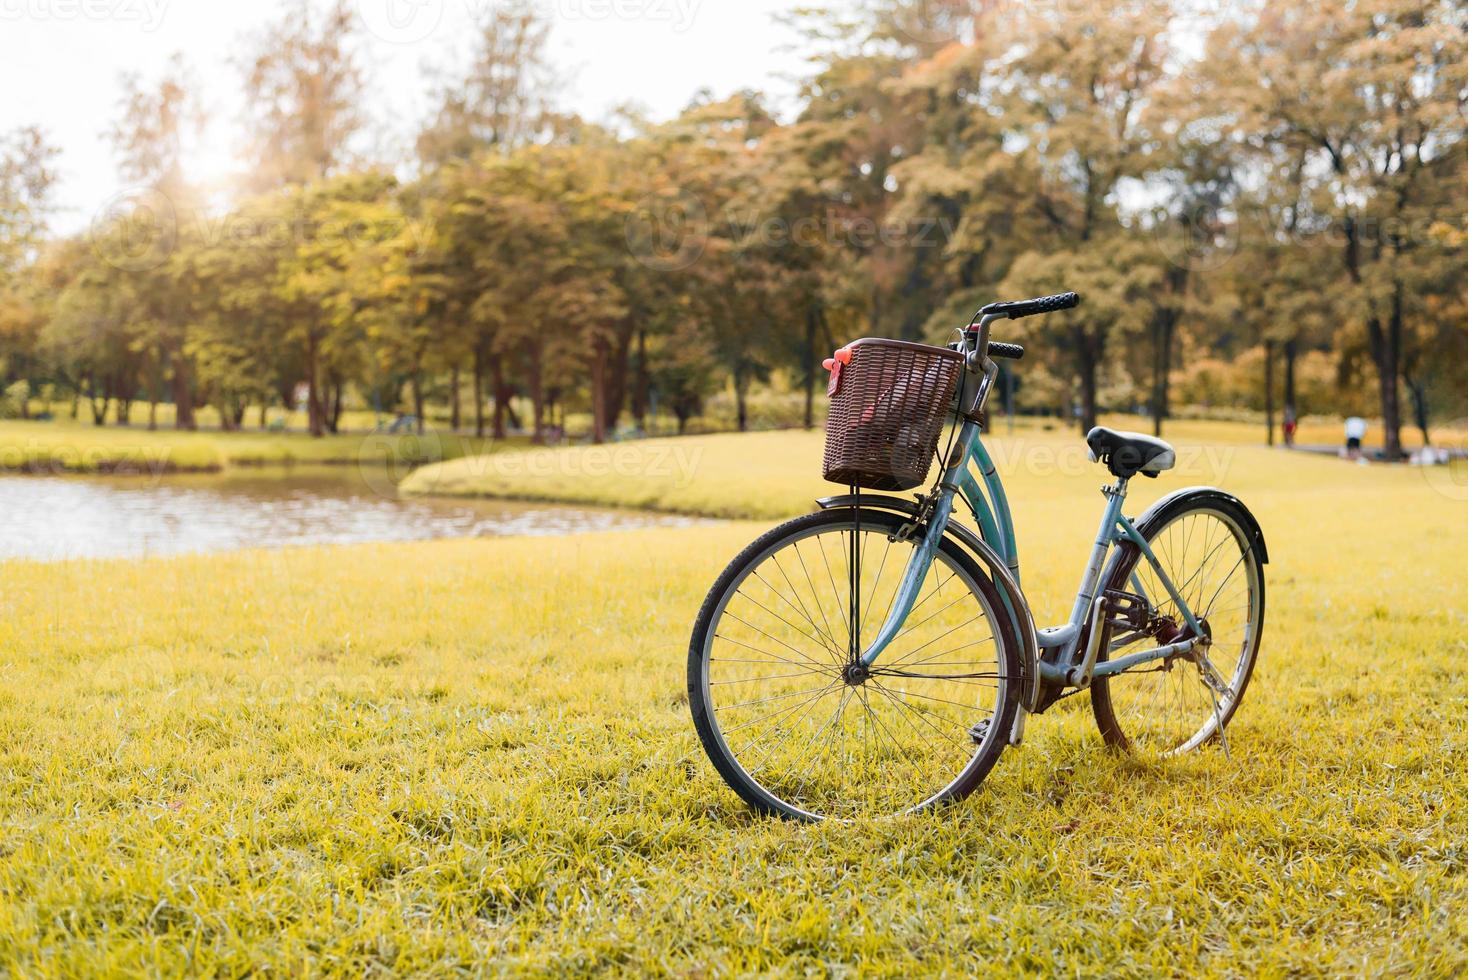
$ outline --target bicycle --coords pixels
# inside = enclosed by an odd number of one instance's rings
[[[756,810],[803,821],[922,811],[966,798],[982,783],[1006,747],[1022,742],[1026,718],[1085,690],[1105,744],[1158,756],[1182,754],[1216,739],[1229,752],[1226,731],[1252,675],[1262,637],[1267,549],[1259,523],[1241,501],[1219,488],[1190,488],[1168,495],[1134,521],[1122,513],[1129,482],[1138,475],[1154,478],[1176,465],[1176,451],[1160,438],[1097,427],[1087,437],[1091,458],[1110,470],[1100,525],[1067,623],[1039,629],[1020,586],[1020,564],[1008,498],[982,439],[985,407],[1002,359],[1022,360],[1024,347],[990,341],[993,323],[1075,308],[1081,299],[1071,294],[985,306],[946,348],[882,340],[859,340],[830,359],[832,411],[827,429],[825,475],[850,491],[818,501],[818,511],[776,527],[750,544],[716,580],[699,613],[688,652],[688,694],[695,727],[715,768],[734,791]],[[910,500],[889,493],[921,487],[935,458],[940,464],[937,482]],[[953,518],[958,498],[971,510],[974,528]],[[937,443],[947,423],[950,435],[941,454]]]

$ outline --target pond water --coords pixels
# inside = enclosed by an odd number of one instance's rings
[[[61,560],[79,558],[136,557],[261,547],[494,536],[539,536],[703,523],[696,519],[631,511],[499,501],[398,498],[389,474],[353,467],[232,469],[228,473],[155,477],[0,477],[0,559]]]

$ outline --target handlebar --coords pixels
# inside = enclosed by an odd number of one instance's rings
[[[1061,294],[1021,301],[995,303],[985,307],[980,312],[980,316],[992,316],[1000,318],[1018,319],[1035,315],[1052,313],[1075,308],[1080,305],[1081,299],[1075,291]]]

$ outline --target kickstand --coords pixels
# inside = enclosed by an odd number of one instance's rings
[[[1198,665],[1203,678],[1204,685],[1209,691],[1217,725],[1218,735],[1227,759],[1231,761],[1231,753],[1227,738],[1216,686],[1218,682],[1217,674],[1205,654],[1200,651],[1198,655],[1201,659]]]

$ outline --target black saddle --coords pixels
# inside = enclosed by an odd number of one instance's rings
[[[1105,463],[1112,474],[1120,478],[1128,479],[1140,473],[1154,479],[1162,472],[1172,468],[1176,463],[1176,453],[1172,446],[1163,440],[1137,433],[1116,431],[1097,426],[1086,436],[1092,461]]]

